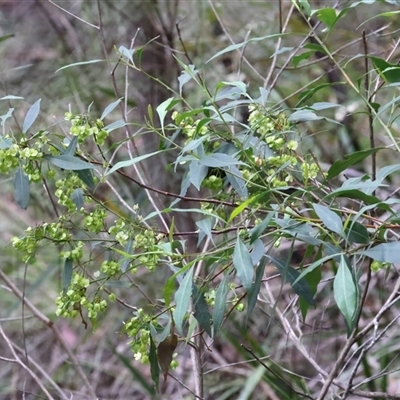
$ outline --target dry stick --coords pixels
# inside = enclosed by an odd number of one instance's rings
[[[48,327],[53,331],[53,333],[58,341],[64,349],[69,357],[78,375],[82,380],[90,395],[94,399],[98,398],[97,397],[93,389],[84,372],[77,359],[68,346],[62,336],[58,329],[51,320],[47,317],[39,310],[36,307],[29,299],[25,298],[21,292],[0,268],[0,277],[7,285],[17,298],[18,297],[21,301],[24,301],[26,307],[41,321]]]
[[[281,45],[282,41],[282,37],[279,37],[277,42],[275,54],[272,60],[271,66],[270,66],[268,74],[264,81],[263,85],[264,89],[267,88],[269,82],[273,74],[274,70],[276,66],[278,54],[277,53]],[[288,15],[284,24],[283,26],[282,21],[282,0],[279,0],[279,6],[280,28],[280,32],[281,34],[285,32],[289,23],[289,22],[294,10],[294,2],[292,5],[288,13]]]
[[[5,334],[0,324],[0,334],[3,338],[7,344],[11,351],[15,359],[15,362],[19,364],[24,370],[28,372],[30,376],[34,379],[42,391],[47,395],[48,399],[55,400],[47,390],[45,386],[42,383],[39,377],[22,361],[20,359],[16,353],[14,347]]]
[[[94,25],[83,19],[79,17],[65,9],[60,6],[52,1],[53,0],[48,0],[49,4],[50,3],[61,10],[67,14],[80,21],[98,30],[100,29],[99,26]]]

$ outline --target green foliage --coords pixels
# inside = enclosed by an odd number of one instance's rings
[[[64,119],[61,131],[52,125],[41,131],[41,98],[30,106],[19,130],[12,129],[13,108],[1,117],[3,134],[0,138],[0,173],[13,178],[14,199],[20,208],[29,210],[34,187],[46,187],[46,198],[41,200],[51,205],[53,217],[28,227],[23,236],[13,236],[11,244],[24,262],[32,264],[52,245],[63,262],[62,289],[55,301],[54,314],[58,317],[80,320],[85,327],[94,330],[100,326],[112,302],[129,311],[128,317],[121,317],[119,331],[129,338],[129,346],[135,360],[149,365],[155,388],[159,391],[161,371],[165,381],[171,369],[178,367],[179,342],[201,353],[204,338],[218,340],[228,322],[250,325],[253,313],[261,312],[263,303],[271,307],[271,321],[277,318],[298,349],[303,346],[286,318],[286,306],[298,323],[307,321],[311,310],[324,310],[327,298],[333,298],[342,319],[337,325],[346,326],[349,348],[380,324],[377,316],[371,317],[366,308],[372,278],[383,269],[390,275],[399,259],[397,192],[382,194],[400,168],[400,164],[377,166],[377,157],[389,153],[388,146],[399,152],[395,111],[398,105],[398,98],[388,100],[381,92],[395,90],[399,81],[399,66],[386,60],[364,54],[365,63],[373,66],[359,75],[351,66],[358,56],[344,64],[328,40],[337,34],[340,25],[363,1],[341,10],[330,8],[312,9],[307,1],[294,2],[307,24],[315,17],[325,28],[315,34],[315,43],[299,42],[300,54],[287,56],[295,70],[314,57],[327,57],[341,76],[338,82],[318,83],[310,88],[302,87],[293,103],[277,100],[280,92],[235,80],[221,80],[213,85],[208,83],[205,70],[221,57],[266,41],[305,38],[293,32],[252,37],[219,50],[202,66],[176,59],[182,71],[175,84],[160,83],[170,96],[155,107],[157,121],[150,106],[144,123],[131,123],[126,108],[122,115],[116,115],[127,99],[117,96],[100,112],[89,107],[87,113],[59,110]],[[344,83],[354,91],[357,114],[368,114],[370,135],[369,147],[353,151],[329,163],[310,146],[310,131],[343,129],[333,111],[346,105],[326,100],[306,103]],[[286,367],[266,365],[256,356],[258,366],[244,384],[238,398],[249,399],[260,381],[264,381],[279,395],[289,399],[295,393],[307,396],[315,389],[294,373],[289,379]],[[128,71],[149,75],[140,61],[146,46],[133,50],[120,45],[110,63],[124,65]],[[169,162],[160,180],[178,182],[179,189],[173,192],[159,189],[151,178],[164,156]],[[146,303],[129,305],[129,293],[139,288],[143,279],[149,282],[149,294],[141,292]],[[79,68],[104,61],[97,59],[72,63],[58,69]],[[369,170],[350,176],[362,162],[373,160]],[[278,46],[273,58],[282,56],[290,50]],[[334,378],[318,371],[330,388]],[[190,224],[190,231],[178,220],[181,213]],[[184,92],[188,88],[199,95],[194,100]],[[386,145],[374,140],[378,132],[384,136]],[[350,381],[348,392],[356,390]],[[271,290],[269,279],[277,282]],[[365,89],[355,82],[365,81]],[[157,141],[151,149],[147,141]],[[133,134],[132,125],[140,126]],[[346,366],[339,365],[335,373]]]

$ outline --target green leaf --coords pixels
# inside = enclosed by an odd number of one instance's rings
[[[120,55],[125,57],[133,64],[134,64],[133,57],[134,52],[135,54],[135,49],[129,49],[124,46],[120,46],[118,49],[118,53],[122,54]]]
[[[389,63],[383,59],[376,57],[370,57],[375,68],[377,72],[383,79],[387,84],[397,83],[400,82],[400,66],[397,64],[393,64]]]
[[[337,17],[335,9],[327,7],[328,8],[322,8],[317,11],[316,14],[319,20],[325,24],[327,26],[328,30],[331,30],[337,21]]]
[[[354,221],[351,223],[349,223],[349,226],[345,228],[345,230],[346,240],[351,243],[364,244],[368,244],[371,242],[371,238],[369,237],[368,230],[365,228],[366,227],[358,222]]]
[[[40,105],[41,99],[38,99],[30,108],[27,113],[25,119],[23,123],[22,133],[26,133],[33,124],[37,118],[39,114],[40,110]]]
[[[400,263],[400,242],[395,241],[397,242],[383,243],[365,250],[358,253],[369,257],[376,261],[392,263]]]
[[[308,283],[304,278],[300,278],[300,273],[295,269],[289,265],[289,263],[275,258],[267,254],[266,257],[268,257],[278,270],[282,278],[283,282],[289,282],[295,292],[299,297],[304,299],[307,303],[313,306],[316,304],[313,298],[313,293]]]
[[[122,273],[126,272],[127,269],[131,261],[132,260],[128,257],[123,257],[123,258],[120,263],[121,269]],[[124,248],[124,252],[128,254],[132,254],[133,243],[133,239],[131,237],[127,242]]]
[[[108,132],[109,133],[113,131],[114,130],[118,129],[127,125],[127,123],[122,119],[118,119],[120,120],[115,121],[112,123],[104,127],[104,130]]]
[[[97,63],[101,62],[105,62],[105,60],[97,59],[88,61],[80,62],[69,64],[60,68],[57,71],[56,69],[56,73],[60,71],[71,67],[85,65]]]
[[[263,233],[269,225],[275,213],[271,211],[263,221],[255,226],[250,232],[250,244],[251,244],[257,240]]]
[[[252,285],[254,274],[253,264],[248,250],[245,244],[240,240],[238,235],[235,247],[233,257],[233,264],[236,270],[237,275],[239,278],[243,286],[246,290],[250,289]]]
[[[105,108],[100,118],[102,120],[114,110],[119,104],[122,101],[123,97],[110,104]]]
[[[64,155],[68,155],[72,156],[75,155],[77,144],[78,139],[75,135],[69,143],[67,147],[62,154]],[[69,141],[67,140],[69,139],[65,138],[66,141]]]
[[[210,337],[212,336],[211,331],[211,316],[203,293],[199,291],[199,290],[193,282],[192,291],[194,306],[194,316],[198,322],[201,328],[205,330]]]
[[[247,305],[246,321],[248,321],[248,319],[256,304],[258,295],[259,293],[265,268],[267,259],[264,257],[261,261],[256,269],[256,272],[255,281],[251,288],[249,290],[247,296],[247,301],[248,307]]]
[[[199,71],[195,69],[195,65],[190,65],[186,66],[185,70],[181,71],[181,75],[178,77],[179,87],[179,92],[181,96],[182,94],[182,89],[184,85],[196,76]]]
[[[14,197],[19,206],[23,209],[27,209],[30,197],[30,185],[28,176],[24,172],[20,166],[17,171],[14,177]]]
[[[207,218],[202,220],[196,221],[196,225],[199,229],[199,234],[198,245],[201,243],[205,235],[209,238],[212,243],[214,244],[214,242],[212,234],[212,220],[211,218]]]
[[[205,155],[199,159],[200,164],[210,167],[217,168],[221,168],[230,166],[241,165],[247,165],[244,163],[234,159],[232,156],[222,153],[213,153],[209,155]]]
[[[92,173],[90,169],[81,169],[83,170],[79,170],[75,171],[78,177],[90,188],[94,188],[95,184],[94,182]]]
[[[229,223],[246,209],[249,205],[260,197],[260,195],[256,195],[248,199],[242,203],[237,207],[233,210],[227,222],[228,223]]]
[[[293,66],[296,68],[299,64],[300,62],[304,60],[308,60],[311,56],[315,54],[315,51],[308,51],[303,53],[302,53],[293,57],[292,60]]]
[[[84,193],[82,189],[80,188],[78,188],[74,190],[71,196],[71,198],[76,207],[77,210],[79,210],[83,207],[84,203]]]
[[[157,354],[157,349],[153,340],[152,336],[150,334],[150,341],[149,358],[151,374],[152,379],[154,383],[156,391],[158,392],[159,382],[160,367],[159,366]]]
[[[227,281],[228,277],[228,274],[225,274],[224,278],[221,283],[220,283],[216,292],[215,302],[213,314],[213,337],[215,338],[221,327],[224,318],[226,306],[226,301],[229,290]]]
[[[25,98],[23,97],[11,95],[6,95],[8,96],[5,96],[1,98],[0,99],[1,100],[22,100]]]
[[[273,35],[269,35],[261,37],[252,38],[244,42],[236,44],[231,45],[222,50],[218,52],[213,56],[209,59],[207,60],[205,64],[209,63],[209,62],[218,57],[222,55],[232,51],[237,50],[247,45],[248,43],[262,41],[266,39],[270,39],[287,36],[291,34],[271,34]]]
[[[344,256],[342,254],[339,267],[334,280],[334,297],[338,307],[345,319],[348,327],[349,334],[353,328],[355,315],[357,310],[358,300],[357,289],[352,274]]]
[[[192,266],[186,274],[174,296],[175,304],[175,308],[173,314],[173,318],[178,332],[183,336],[183,322],[184,318],[189,306],[192,289],[193,273],[194,269]]]
[[[327,179],[330,180],[335,177],[348,168],[358,163],[366,158],[371,155],[383,148],[374,148],[372,149],[362,150],[351,154],[345,155],[343,160],[336,161],[330,168],[328,171]]]
[[[307,16],[311,16],[311,8],[309,3],[308,0],[298,0],[298,2],[301,7],[304,11],[306,15]]]
[[[67,258],[65,261],[62,278],[63,295],[64,294],[65,295],[71,282],[73,273],[73,261],[71,258]]]
[[[157,112],[159,116],[162,131],[164,134],[164,121],[168,111],[176,104],[178,103],[178,100],[174,100],[173,96],[160,104],[156,109]]]
[[[121,168],[123,168],[131,166],[146,159],[151,157],[160,153],[162,153],[162,150],[160,150],[155,152],[142,155],[135,158],[124,161],[118,162],[104,175],[107,176],[111,174],[117,170]]]
[[[334,212],[327,207],[319,204],[313,204],[313,207],[315,211],[318,216],[329,230],[338,234],[341,235],[343,231],[343,224],[341,218]]]
[[[79,171],[80,170],[93,169],[96,167],[76,157],[67,155],[54,155],[56,156],[45,155],[44,158],[56,166],[65,170]]]

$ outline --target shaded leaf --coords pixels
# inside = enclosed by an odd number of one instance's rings
[[[348,227],[345,228],[345,232],[347,241],[351,243],[366,244],[370,243],[371,240],[369,236],[367,228],[363,225],[355,221],[351,223],[350,223]]]
[[[261,261],[256,269],[255,281],[251,288],[249,290],[247,296],[247,304],[248,304],[247,308],[246,321],[247,321],[256,304],[258,295],[259,293],[265,268],[267,259],[264,257]]]
[[[114,130],[118,129],[127,125],[127,123],[122,119],[115,121],[112,123],[104,127],[104,130],[108,132],[109,133],[113,131]]]
[[[27,209],[30,197],[30,185],[28,176],[24,172],[20,166],[15,174],[14,179],[14,197],[19,206],[23,209]]]
[[[123,273],[126,272],[127,269],[131,261],[130,257],[123,257],[123,258],[120,263],[121,270]],[[129,238],[124,248],[124,252],[128,254],[128,255],[132,254],[133,243],[133,239],[131,238]]]
[[[250,289],[252,284],[254,275],[253,264],[248,250],[245,244],[241,240],[238,235],[233,255],[233,264],[235,268],[237,275],[241,282],[243,286],[246,290]]]
[[[194,316],[198,322],[201,328],[205,330],[210,337],[212,336],[211,331],[211,316],[203,293],[199,291],[199,290],[193,282],[192,291],[194,307]]]
[[[90,169],[81,169],[83,170],[79,170],[75,171],[75,172],[80,179],[90,188],[94,188],[95,184],[94,182],[92,173]]]
[[[153,340],[152,336],[150,334],[150,341],[149,358],[151,374],[152,379],[154,383],[156,391],[158,392],[159,382],[159,377],[160,369],[158,361],[157,353],[157,349]]]
[[[221,283],[220,283],[216,292],[215,302],[213,314],[213,335],[214,339],[220,329],[224,318],[226,306],[226,301],[229,290],[227,281],[228,275],[226,274],[223,279]]]
[[[63,152],[62,154],[64,155],[68,155],[72,156],[75,155],[77,144],[78,138],[77,136],[73,136],[72,140],[69,143],[67,147]],[[66,141],[69,141],[67,140],[69,139],[65,138]]]
[[[94,166],[76,157],[67,155],[54,155],[56,156],[45,155],[44,158],[56,166],[65,170],[72,170],[74,171],[90,169],[94,169]]]
[[[250,232],[250,244],[251,244],[257,240],[263,233],[269,225],[275,213],[271,211],[263,221],[255,226]]]
[[[210,167],[217,168],[221,168],[236,165],[247,165],[244,163],[234,159],[232,156],[222,153],[212,153],[214,154],[206,155],[204,156],[199,159],[200,164]]]
[[[86,61],[69,64],[60,68],[56,70],[56,73],[60,71],[71,67],[85,65],[97,63],[101,62],[105,62],[105,61],[100,59],[96,59],[94,60]]]
[[[269,255],[266,255],[277,268],[284,282],[288,282],[290,284],[297,295],[302,298],[309,304],[313,306],[316,304],[313,298],[314,295],[308,283],[304,278],[300,278],[300,273],[295,269],[289,265],[289,263],[275,258]]]
[[[344,156],[344,160],[337,161],[329,168],[327,178],[329,180],[335,177],[348,168],[358,163],[366,158],[371,155],[383,148],[372,148],[374,149],[363,150],[352,153]]]
[[[22,133],[26,133],[33,124],[37,118],[39,114],[40,110],[40,107],[41,99],[38,99],[30,108],[28,111],[23,123]]]
[[[71,199],[75,205],[77,210],[79,210],[83,207],[84,203],[84,193],[82,189],[80,188],[78,188],[74,190],[71,196]]]

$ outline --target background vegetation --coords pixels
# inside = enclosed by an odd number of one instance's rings
[[[36,1],[0,2],[1,54],[1,219],[0,398],[98,399],[249,399],[400,398],[398,348],[399,253],[398,236],[399,147],[398,142],[399,25],[397,1],[218,1],[89,1]]]

